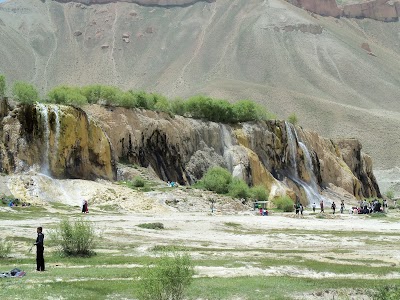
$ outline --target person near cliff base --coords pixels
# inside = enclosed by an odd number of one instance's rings
[[[335,202],[332,202],[331,209],[332,207],[333,214],[335,214],[336,205]]]
[[[341,202],[341,204],[340,211],[342,215],[343,213],[345,208],[344,201],[343,199]]]
[[[319,212],[323,213],[324,211],[324,204],[322,199],[320,202],[320,209],[321,211]]]
[[[316,204],[314,201],[312,205],[313,213],[315,213],[316,208]]]
[[[88,208],[88,202],[85,200],[83,200],[82,205],[82,213],[89,213]]]
[[[36,242],[33,244],[36,245],[36,260],[37,266],[36,270],[39,271],[45,271],[44,251],[44,234],[41,232],[43,231],[42,227],[37,227],[37,235]]]

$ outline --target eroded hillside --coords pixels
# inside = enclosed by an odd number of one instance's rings
[[[39,86],[43,93],[55,85],[64,84],[83,85],[93,83],[113,84],[125,88],[143,89],[162,92],[172,97],[203,93],[230,99],[251,98],[263,104],[282,118],[295,111],[302,125],[330,137],[352,136],[361,139],[365,151],[371,154],[377,167],[387,168],[400,164],[400,157],[396,154],[400,144],[400,29],[400,22],[385,23],[368,19],[359,20],[355,19],[320,17],[280,0],[221,0],[211,3],[202,1],[186,7],[148,7],[130,3],[114,3],[87,6],[79,3],[60,3],[53,1],[13,0],[0,5],[0,73],[6,74],[9,81],[20,80],[30,81]]]

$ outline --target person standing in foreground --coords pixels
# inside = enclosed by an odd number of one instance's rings
[[[42,232],[42,227],[38,227],[37,230],[37,236],[36,241],[34,245],[36,245],[36,260],[37,266],[36,270],[39,271],[45,271],[44,252],[44,235]]]

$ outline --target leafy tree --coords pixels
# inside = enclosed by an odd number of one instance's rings
[[[83,95],[82,94],[80,89],[76,87],[63,86],[59,86],[54,88],[48,93],[48,101],[52,103],[70,105],[74,105],[79,106],[87,104],[87,98]]]
[[[260,201],[267,201],[268,199],[269,193],[264,186],[262,186],[258,185],[251,188],[250,191],[251,197]]]
[[[280,197],[274,200],[274,202],[277,208],[284,211],[285,212],[292,212],[294,208],[293,206],[294,204],[293,200],[287,196],[282,196],[284,197]]]
[[[255,103],[249,100],[242,100],[235,103],[233,109],[235,117],[235,121],[240,122],[255,120],[257,119],[257,107]]]
[[[100,93],[100,98],[97,103],[99,104],[110,105],[115,105],[119,103],[121,98],[122,92],[121,90],[115,87],[111,86],[101,86]]]
[[[132,91],[128,91],[128,92],[121,93],[118,101],[118,105],[127,108],[132,108],[137,107],[137,104],[136,97]]]
[[[165,96],[158,94],[153,94],[154,100],[155,100],[154,109],[157,111],[167,112],[171,112],[172,111],[171,106],[171,104]]]
[[[4,98],[6,91],[6,79],[4,75],[0,75],[0,99],[3,98]]]
[[[234,178],[231,182],[228,187],[229,191],[229,195],[236,198],[243,198],[245,199],[249,198],[250,194],[250,191],[248,185],[242,180],[240,180],[236,178]]]
[[[184,100],[180,98],[175,98],[177,99],[172,100],[171,104],[171,108],[172,112],[178,115],[184,116],[186,112],[186,107],[185,102]]]
[[[100,101],[101,97],[102,86],[100,85],[89,85],[91,86],[86,86],[82,88],[81,89],[81,94],[86,97],[87,100],[89,104],[97,103]]]
[[[230,184],[232,180],[232,176],[229,171],[221,167],[213,167],[208,170],[202,179],[204,186],[207,190],[213,191],[217,193],[224,194],[228,192],[229,190],[229,184]]]
[[[40,100],[38,92],[34,86],[25,82],[19,81],[18,81],[14,83],[12,91],[15,99],[16,100],[22,103],[27,104],[31,104]]]
[[[294,124],[292,125],[296,125],[298,123],[298,119],[296,114],[294,113],[292,113],[288,118],[289,123]]]

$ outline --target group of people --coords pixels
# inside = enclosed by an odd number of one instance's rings
[[[388,208],[388,204],[386,200],[383,200],[383,203],[381,203],[376,199],[375,199],[372,201],[367,202],[366,200],[361,200],[359,204],[359,206],[352,207],[352,209],[348,211],[350,212],[348,213],[357,214],[368,214],[378,212],[384,212],[386,213]]]
[[[303,214],[304,208],[302,204],[301,204],[298,200],[295,205],[294,203],[295,213],[296,211],[296,216],[304,215]]]
[[[168,187],[178,187],[178,183],[173,181],[172,182],[168,181],[167,184]]]

